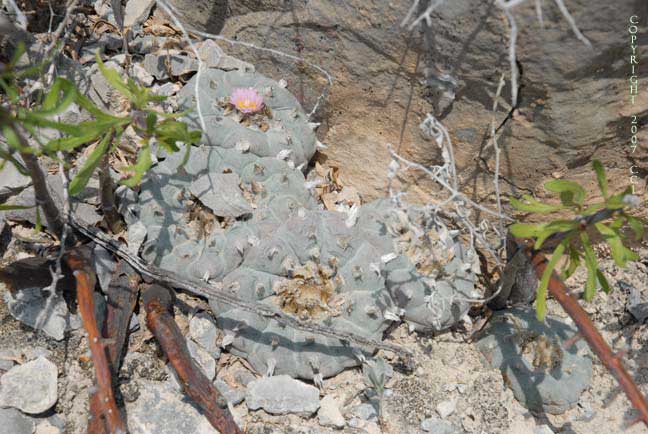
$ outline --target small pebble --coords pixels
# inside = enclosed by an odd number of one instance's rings
[[[456,406],[456,402],[454,401],[448,400],[440,403],[436,406],[436,410],[439,415],[442,419],[444,419],[451,415],[455,410]]]
[[[434,434],[453,434],[457,432],[457,428],[449,422],[434,417],[423,420],[421,424],[421,429],[426,432]]]

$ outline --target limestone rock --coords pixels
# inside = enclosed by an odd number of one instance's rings
[[[286,414],[291,413],[308,416],[316,412],[320,406],[319,393],[317,388],[294,379],[286,375],[282,375],[271,377],[263,378],[253,381],[248,385],[246,395],[246,405],[252,410],[262,409],[271,414]]]
[[[331,426],[337,428],[343,428],[345,425],[345,420],[339,408],[337,401],[331,395],[327,395],[320,401],[320,408],[318,411],[318,420],[321,426]]]
[[[0,406],[7,406],[14,407],[25,413],[38,414],[50,409],[57,402],[57,381],[58,373],[56,365],[43,357],[39,357],[35,360],[13,368],[0,377]]]

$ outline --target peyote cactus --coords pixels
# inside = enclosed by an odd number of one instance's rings
[[[147,239],[140,250],[144,259],[184,276],[218,281],[240,298],[268,303],[305,320],[320,321],[329,326],[379,340],[392,321],[406,320],[412,330],[444,330],[465,316],[474,287],[476,254],[466,247],[441,222],[413,209],[404,211],[385,200],[361,206],[356,215],[324,210],[308,188],[301,169],[315,153],[316,139],[299,104],[293,96],[275,82],[258,74],[209,70],[201,75],[201,102],[207,126],[205,144],[192,149],[184,166],[180,152],[163,157],[142,185],[138,200],[125,207],[128,224],[147,227]],[[315,380],[334,375],[345,368],[358,365],[361,358],[346,344],[334,339],[285,328],[270,319],[211,300],[211,306],[232,352],[246,358],[258,372],[283,374]],[[264,110],[253,114],[242,114],[228,106],[228,94],[235,88],[255,88],[264,96]],[[186,106],[191,107],[195,81],[190,81],[180,95]],[[412,222],[424,230],[415,232]]]

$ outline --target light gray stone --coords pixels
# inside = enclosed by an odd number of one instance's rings
[[[150,12],[155,0],[129,0],[126,4],[124,12],[124,26],[129,28],[142,23],[148,18]]]
[[[97,245],[93,251],[93,258],[95,271],[102,291],[107,292],[111,280],[117,264],[111,253],[101,246]]]
[[[172,433],[195,434],[218,434],[217,430],[213,428],[206,418],[179,392],[173,389],[169,383],[140,380],[139,385],[140,395],[136,401],[126,404],[128,423],[131,434]]]
[[[447,421],[445,421],[435,417],[423,420],[421,424],[421,429],[426,432],[434,434],[452,434],[457,433],[457,429],[454,425]]]
[[[291,413],[308,416],[316,412],[320,406],[319,393],[317,388],[294,379],[287,375],[281,375],[279,376],[263,378],[249,382],[246,394],[246,405],[252,410],[257,410],[261,408],[267,412],[273,414],[286,414]]]
[[[219,379],[215,379],[214,384],[218,391],[224,396],[227,401],[233,405],[236,405],[242,402],[245,398],[245,394],[244,390],[231,388],[225,381]]]
[[[216,341],[218,334],[218,330],[214,320],[207,314],[202,312],[201,312],[191,318],[189,325],[189,332],[192,340],[208,352],[213,357],[217,359],[220,355],[220,349]]]
[[[367,403],[362,403],[354,408],[353,414],[360,418],[364,420],[368,420],[377,419],[378,415],[377,409],[373,404]]]
[[[140,325],[139,320],[136,314],[134,313],[133,312],[129,325],[129,331],[132,332],[136,331],[140,329]]]
[[[27,288],[15,293],[6,290],[4,297],[11,315],[19,321],[27,325],[36,329],[41,330],[49,336],[59,341],[64,339],[66,330],[79,328],[80,324],[78,317],[71,315],[63,298],[58,293],[51,293],[47,294],[39,287]]]
[[[31,184],[31,179],[27,176],[22,175],[15,167],[12,163],[7,162],[0,170],[0,200],[5,201],[7,197],[18,192]]]
[[[216,362],[214,358],[205,350],[194,342],[188,339],[187,344],[190,353],[193,358],[198,364],[204,373],[210,381],[215,377],[216,371]]]
[[[63,430],[59,427],[54,425],[48,420],[44,420],[37,425],[36,429],[35,434],[62,434]]]
[[[57,402],[57,381],[58,373],[56,365],[43,357],[39,357],[35,360],[12,368],[0,378],[0,406],[7,406],[14,407],[26,413],[33,414],[39,414],[51,408]]]
[[[456,406],[456,401],[450,400],[440,402],[436,407],[436,410],[439,415],[442,419],[444,419],[451,415],[455,410]]]
[[[8,360],[0,359],[0,371],[7,371],[11,369],[14,366],[15,362],[11,360]]]
[[[337,402],[333,396],[327,395],[320,401],[320,408],[318,411],[318,420],[321,426],[331,426],[337,428],[343,428],[345,425],[345,420],[340,410]]]
[[[623,281],[619,281],[618,284],[621,289],[628,292],[626,307],[631,314],[638,322],[643,323],[648,317],[648,303],[637,288]]]
[[[34,420],[26,416],[16,409],[10,408],[0,408],[0,432],[10,434],[33,434],[35,430],[35,424]]]
[[[135,78],[142,84],[146,86],[150,86],[154,81],[154,77],[144,68],[138,64],[134,64],[132,67],[132,73]]]
[[[169,78],[169,72],[175,77],[192,72],[197,71],[198,63],[196,59],[186,54],[146,54],[144,60],[143,65],[146,71],[154,76],[156,79],[161,80]]]

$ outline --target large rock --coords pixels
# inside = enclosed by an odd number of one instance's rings
[[[411,158],[424,163],[440,162],[439,148],[423,136],[417,127],[427,112],[433,111],[444,123],[452,138],[463,188],[476,191],[478,199],[492,200],[493,149],[482,151],[490,128],[492,100],[501,73],[508,80],[502,96],[510,102],[509,64],[507,59],[508,25],[504,13],[491,2],[472,0],[444,3],[432,15],[432,25],[423,32],[399,27],[412,2],[408,0],[385,2],[366,2],[359,0],[314,0],[289,4],[277,0],[243,1],[230,4],[230,14],[223,25],[223,10],[215,1],[172,0],[191,24],[225,36],[298,55],[330,71],[335,79],[328,102],[318,117],[323,120],[319,138],[330,147],[324,152],[329,163],[340,167],[341,181],[352,184],[368,199],[384,195],[389,157],[385,144],[392,143]],[[593,46],[591,50],[575,37],[569,25],[552,2],[544,3],[544,29],[540,27],[532,0],[513,8],[518,27],[517,53],[521,68],[518,115],[506,121],[509,109],[504,102],[495,117],[496,126],[504,122],[499,143],[503,150],[501,170],[503,191],[536,190],[552,174],[585,180],[589,191],[597,189],[588,162],[592,156],[606,161],[613,187],[628,184],[630,165],[647,157],[646,148],[638,148],[633,155],[628,145],[631,114],[645,120],[648,101],[645,88],[632,106],[628,101],[629,41],[625,20],[637,12],[634,0],[611,1],[565,2],[576,22]],[[313,106],[325,81],[317,71],[265,53],[234,45],[230,53],[254,62],[259,71],[278,79],[283,77],[308,110]],[[409,191],[425,200],[429,187],[426,180],[414,179]],[[639,130],[639,143],[647,143],[648,131]],[[639,41],[638,51],[645,50],[646,42]]]
[[[293,379],[286,375],[263,378],[252,381],[248,386],[246,396],[246,405],[252,410],[257,410],[261,408],[267,412],[273,414],[284,414],[293,413],[308,416],[317,411],[320,406],[319,393],[317,388]]]
[[[43,413],[52,407],[57,401],[57,382],[58,372],[56,366],[44,357],[38,357],[37,359],[11,369],[0,378],[0,406],[7,406],[14,407],[25,413],[34,414]]]

